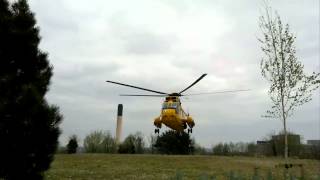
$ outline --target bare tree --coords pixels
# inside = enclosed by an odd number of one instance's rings
[[[284,133],[285,137],[284,156],[286,160],[288,156],[287,122],[287,120],[293,113],[296,108],[311,100],[312,98],[312,92],[318,88],[320,83],[319,74],[314,72],[309,76],[304,73],[304,66],[298,59],[296,55],[295,41],[296,37],[289,31],[289,24],[283,25],[279,15],[275,11],[274,16],[271,8],[266,3],[265,8],[265,13],[259,18],[259,23],[263,36],[261,39],[257,39],[261,42],[261,48],[264,54],[264,56],[261,61],[261,71],[262,75],[270,84],[270,88],[268,92],[272,103],[271,109],[267,111],[266,117],[277,118],[283,122]]]
[[[84,138],[84,148],[87,153],[115,153],[116,151],[116,146],[115,139],[114,139],[109,131],[105,132],[101,130],[97,130],[92,132]]]
[[[137,132],[134,136],[135,137],[135,141],[134,144],[136,153],[140,154],[144,153],[145,145],[144,136],[141,132]]]
[[[155,149],[154,146],[156,142],[157,138],[157,136],[153,134],[150,134],[149,139],[148,137],[149,144],[150,142],[149,147],[152,155],[153,154],[155,153]]]
[[[145,143],[143,134],[140,132],[138,132],[134,134],[129,134],[125,139],[123,143],[120,144],[118,151],[120,153],[124,153],[139,154],[143,154],[145,149]]]

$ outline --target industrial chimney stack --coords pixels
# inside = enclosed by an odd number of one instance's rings
[[[122,104],[118,104],[117,120],[116,135],[116,143],[119,144],[120,142],[122,131],[122,118],[123,110],[123,106]]]

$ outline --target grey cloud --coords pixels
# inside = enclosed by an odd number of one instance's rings
[[[160,35],[155,33],[151,30],[147,30],[147,28],[142,27],[138,27],[134,24],[130,24],[128,16],[128,13],[122,11],[118,11],[111,16],[110,21],[110,26],[112,35],[116,38],[123,43],[125,53],[131,54],[144,55],[167,53],[170,53],[172,47],[177,39],[174,35]]]
[[[174,44],[175,38],[171,36],[165,37],[148,33],[142,33],[138,32],[136,33],[132,33],[127,37],[125,38],[126,42],[126,52],[131,53],[143,55],[154,54],[165,53],[169,53],[171,49],[171,46],[175,45]]]

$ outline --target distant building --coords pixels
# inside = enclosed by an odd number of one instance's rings
[[[267,141],[259,141],[258,139],[257,144],[269,144],[271,142]]]
[[[256,153],[257,155],[274,156],[283,156],[284,152],[284,135],[274,135],[276,136],[272,136],[271,140],[267,141],[257,141],[256,148]],[[301,146],[300,135],[294,134],[288,134],[288,152],[289,156],[298,156],[300,152],[301,148]]]
[[[301,147],[301,144],[300,135],[294,134],[288,134],[288,155],[291,156],[295,156],[299,155]],[[281,135],[278,135],[272,136],[273,147],[275,155],[277,156],[281,155],[281,157],[284,153],[284,141],[285,137],[282,133]]]
[[[311,145],[320,146],[320,140],[307,140],[307,145]]]
[[[273,153],[272,145],[271,141],[257,141],[256,150],[256,154],[258,155],[271,156],[275,153]]]
[[[320,159],[320,140],[307,140],[307,145],[306,143],[303,147],[302,155],[302,158],[319,159]]]

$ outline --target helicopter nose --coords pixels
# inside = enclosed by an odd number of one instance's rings
[[[162,117],[166,119],[173,118],[175,117],[175,110],[173,109],[167,109],[163,110],[163,112]]]
[[[175,115],[175,110],[173,109],[165,109],[163,112],[163,114],[168,116]]]
[[[166,109],[162,111],[162,115],[161,120],[165,125],[171,128],[175,128],[176,120],[176,114],[175,109]]]

